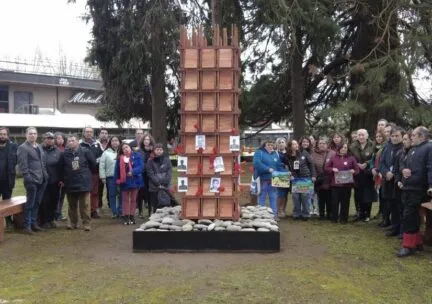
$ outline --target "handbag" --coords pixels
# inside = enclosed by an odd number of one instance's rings
[[[158,192],[157,197],[157,208],[170,207],[172,206],[171,201],[172,200],[171,197],[166,189],[161,188]]]
[[[261,186],[260,177],[254,178],[252,174],[250,188],[250,194],[253,195],[258,196],[261,192]]]

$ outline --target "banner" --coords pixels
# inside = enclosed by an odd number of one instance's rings
[[[335,175],[335,184],[349,184],[354,182],[353,179],[353,174],[349,171],[339,171],[334,173]]]
[[[314,184],[311,178],[295,178],[292,182],[292,193],[310,193],[310,194],[314,193]]]
[[[273,187],[284,188],[290,188],[290,180],[291,174],[288,172],[277,171],[273,171],[272,174],[272,176],[271,183]]]

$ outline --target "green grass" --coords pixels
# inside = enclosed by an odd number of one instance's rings
[[[314,220],[306,222],[281,221],[281,252],[273,254],[221,254],[209,253],[173,254],[153,253],[133,254],[131,250],[131,227],[125,227],[105,216],[101,221],[94,221],[95,230],[89,233],[59,229],[31,237],[17,233],[7,234],[5,242],[0,245],[0,303],[4,300],[25,303],[255,303],[263,304],[272,303],[432,303],[432,292],[430,288],[430,276],[432,272],[431,248],[416,256],[401,260],[393,256],[400,244],[397,239],[384,237],[382,232],[376,226],[376,222],[340,225]],[[22,185],[18,179],[15,195],[24,194]]]

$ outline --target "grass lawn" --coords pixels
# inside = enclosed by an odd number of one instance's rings
[[[281,252],[272,254],[162,253],[132,254],[132,227],[126,227],[109,218],[109,212],[104,205],[102,220],[92,221],[93,231],[86,233],[82,231],[67,231],[63,227],[31,237],[15,232],[6,234],[6,241],[0,245],[0,303],[83,303],[318,303],[432,303],[432,291],[429,286],[432,269],[432,250],[428,248],[416,256],[401,260],[393,256],[400,244],[397,239],[384,237],[383,232],[375,226],[377,222],[339,225],[314,220],[307,222],[297,222],[287,219],[281,220]],[[25,193],[19,179],[14,195]]]

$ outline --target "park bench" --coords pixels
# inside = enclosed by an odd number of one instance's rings
[[[14,221],[17,222],[22,221],[23,217],[24,205],[26,202],[26,197],[24,196],[17,196],[19,197],[14,197],[8,200],[4,200],[0,201],[0,242],[3,242],[4,238],[4,221],[5,217],[14,215]]]
[[[432,245],[432,201],[428,202],[426,202],[421,204],[421,208],[420,212],[422,220],[423,219],[425,219],[425,223],[424,240],[425,244]]]

